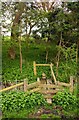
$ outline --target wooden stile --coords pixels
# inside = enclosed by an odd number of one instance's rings
[[[34,62],[33,60],[34,72],[35,77],[37,74],[36,70],[36,66],[49,66],[51,65],[49,64],[36,64],[35,60]],[[51,64],[52,67],[54,65],[52,64]]]

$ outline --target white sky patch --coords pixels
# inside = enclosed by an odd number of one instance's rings
[[[8,24],[11,23],[11,20],[6,20],[7,25]]]
[[[58,1],[65,2],[78,2],[79,0],[1,0],[1,2],[12,2],[10,1],[15,2],[31,2],[35,1],[40,2],[60,2]]]

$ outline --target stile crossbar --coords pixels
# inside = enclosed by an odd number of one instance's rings
[[[35,60],[33,63],[34,69],[34,74],[36,77],[37,73],[36,67],[39,66],[49,66],[51,71],[51,74],[54,80],[55,85],[57,83],[56,78],[54,72],[52,68],[53,64],[52,63],[50,64],[36,64]]]
[[[35,77],[37,74],[36,67],[39,66],[50,66],[50,64],[36,64],[35,60],[34,62],[33,60],[34,72]],[[53,67],[53,64],[52,65]]]

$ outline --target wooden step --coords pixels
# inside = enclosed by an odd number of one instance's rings
[[[49,99],[53,98],[53,95],[44,95],[44,98]]]
[[[39,91],[43,94],[54,94],[58,92],[58,90],[45,90],[41,91],[43,90]]]

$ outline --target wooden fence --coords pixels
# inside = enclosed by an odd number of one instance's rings
[[[0,91],[1,92],[9,91],[15,89],[16,91],[15,87],[16,88],[23,86],[24,90],[24,92],[28,91],[29,90],[31,91],[30,92],[34,90],[30,90],[36,88],[37,86],[38,88],[39,82],[39,81],[29,84],[28,84],[27,80],[23,80],[25,81],[15,85],[13,85],[9,87],[5,88],[1,90]],[[35,89],[34,91],[36,91]]]
[[[39,79],[35,82],[30,84],[28,84],[27,80],[23,80],[25,81],[18,84],[5,88],[1,90],[0,91],[0,92],[4,92],[9,91],[13,89],[17,90],[14,88],[17,88],[23,86],[24,90],[24,92],[28,92],[31,93],[35,92],[39,92],[45,95],[43,96],[46,98],[52,98],[53,95],[59,91],[63,91],[64,89],[64,87],[68,87],[71,93],[72,91],[73,93],[73,80],[71,77],[70,82],[71,83],[65,83],[57,81],[55,86],[55,84],[41,84],[41,81]]]

